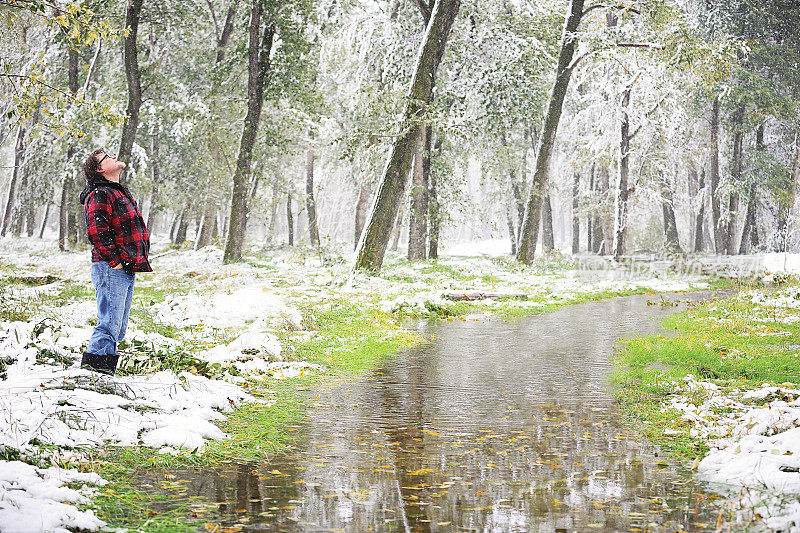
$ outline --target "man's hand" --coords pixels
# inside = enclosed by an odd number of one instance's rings
[[[123,267],[122,263],[120,263],[115,266],[111,268],[115,269],[122,269]]]

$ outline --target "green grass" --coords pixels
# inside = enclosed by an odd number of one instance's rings
[[[204,453],[178,456],[160,455],[153,449],[133,447],[110,448],[107,455],[94,462],[93,471],[114,482],[101,490],[101,495],[95,502],[99,516],[115,526],[127,527],[132,531],[194,531],[203,520],[193,517],[188,505],[176,506],[170,502],[183,501],[182,489],[167,481],[155,490],[142,490],[141,479],[143,475],[165,480],[178,469],[191,466],[209,468],[228,460],[243,461],[264,459],[283,450],[298,438],[308,404],[310,392],[323,383],[358,376],[405,347],[419,342],[419,336],[402,330],[397,320],[372,308],[363,308],[342,300],[331,300],[322,307],[307,306],[301,309],[304,315],[314,316],[314,335],[309,339],[301,332],[286,331],[282,333],[282,342],[295,359],[321,364],[328,369],[327,373],[312,372],[296,378],[278,380],[270,379],[250,380],[244,385],[255,397],[268,402],[247,404],[238,408],[220,427],[232,437],[228,440],[210,442]]]
[[[673,383],[690,374],[701,380],[712,381],[723,389],[745,390],[759,387],[765,382],[775,384],[785,383],[800,384],[800,351],[783,347],[800,344],[800,323],[759,322],[753,318],[770,314],[748,302],[732,296],[719,301],[704,303],[670,317],[663,323],[666,328],[675,331],[676,336],[649,336],[625,341],[616,359],[617,370],[613,378],[616,392],[627,414],[641,427],[649,439],[667,448],[681,458],[690,460],[705,454],[708,449],[705,441],[689,436],[690,425],[680,420],[675,412],[661,412],[673,390]]]
[[[97,461],[92,468],[111,483],[99,489],[98,495],[93,499],[92,506],[98,516],[112,526],[124,525],[131,531],[162,533],[180,533],[197,531],[204,520],[192,516],[188,505],[170,505],[170,503],[184,496],[180,489],[170,488],[166,472],[158,469],[149,471],[156,477],[160,474],[164,482],[157,490],[134,487],[135,480],[149,462],[140,457],[132,457],[127,461],[122,461],[116,457],[111,461]]]

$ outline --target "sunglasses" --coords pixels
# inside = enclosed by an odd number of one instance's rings
[[[115,156],[110,154],[106,152],[104,152],[104,156],[97,162],[98,166],[107,158],[112,157],[110,158],[115,158]]]

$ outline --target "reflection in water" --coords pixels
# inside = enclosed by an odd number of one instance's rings
[[[713,525],[714,517],[704,516],[703,495],[687,473],[658,457],[658,449],[627,434],[607,385],[611,355],[618,337],[658,332],[657,322],[673,309],[646,306],[647,297],[637,296],[585,304],[514,322],[490,319],[415,324],[433,341],[401,354],[364,379],[322,389],[303,429],[304,438],[293,450],[266,463],[231,464],[217,472],[184,472],[190,480],[189,492],[214,505],[210,519],[254,531],[370,531],[452,531],[697,530]]]

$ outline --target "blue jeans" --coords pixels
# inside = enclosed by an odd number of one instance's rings
[[[112,269],[106,261],[92,262],[91,275],[96,294],[98,323],[93,332],[86,350],[88,353],[100,355],[116,355],[117,345],[125,336],[134,287],[135,274],[128,274],[122,269]]]

